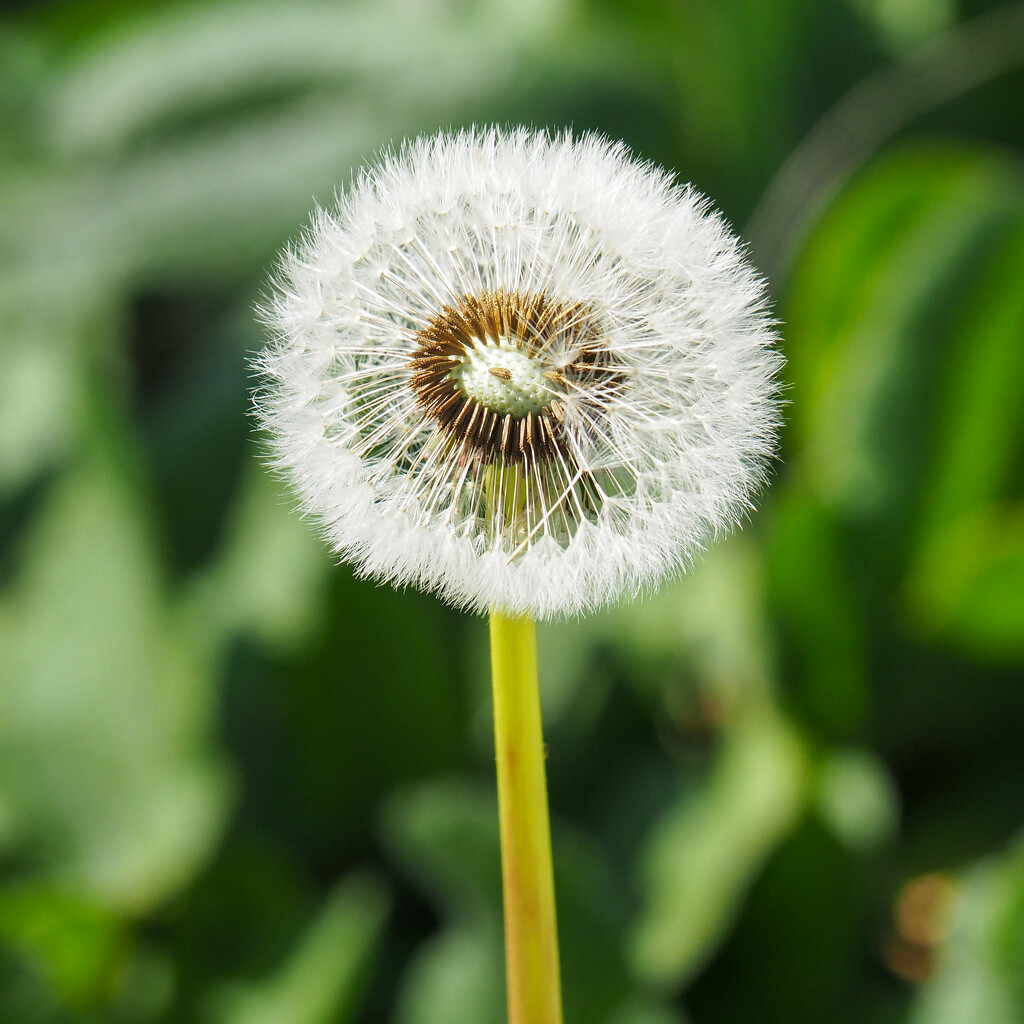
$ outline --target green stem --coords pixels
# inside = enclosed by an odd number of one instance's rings
[[[511,618],[493,610],[490,619],[495,732],[504,895],[507,988],[509,1024],[562,1024],[562,1011],[550,833],[537,670],[535,627],[529,618]]]

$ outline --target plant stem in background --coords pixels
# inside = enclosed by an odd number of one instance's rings
[[[562,1011],[550,832],[537,669],[535,626],[530,618],[511,618],[493,610],[490,617],[493,693],[505,919],[506,965],[509,1024],[562,1024]]]

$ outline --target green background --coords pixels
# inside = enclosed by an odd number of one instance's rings
[[[419,594],[374,587],[334,564],[261,464],[249,410],[250,356],[263,342],[253,316],[279,249],[379,146],[424,129],[488,122],[601,129],[715,197],[770,280],[787,356],[784,456],[756,515],[682,580],[642,603],[539,631],[568,1024],[855,1024],[1021,1024],[1024,1020],[1024,227],[1024,7],[973,0],[223,0],[142,2],[6,4],[0,35],[0,1017],[11,1024],[183,1022],[189,1024],[496,1024],[503,1019],[500,907],[485,624]]]

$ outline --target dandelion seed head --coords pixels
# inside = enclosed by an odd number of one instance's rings
[[[368,577],[433,590],[456,606],[546,618],[577,614],[651,588],[688,565],[705,544],[743,518],[763,480],[778,428],[777,374],[781,361],[762,285],[724,221],[697,192],[599,136],[484,129],[417,138],[362,172],[331,211],[319,211],[304,238],[283,259],[272,299],[263,314],[275,338],[260,362],[263,384],[255,400],[274,455],[335,551]]]

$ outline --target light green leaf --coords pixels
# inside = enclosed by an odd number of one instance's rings
[[[1016,496],[1017,474],[1024,458],[1024,343],[1024,221],[1018,220],[1018,228],[985,266],[982,280],[968,296],[954,336],[954,347],[940,401],[940,429],[931,483],[926,493],[926,507],[906,589],[913,619],[925,630],[949,635],[975,650],[1013,656],[1024,652],[1024,603],[1019,598],[1024,591],[1024,506]]]
[[[71,1007],[85,1008],[105,1000],[115,987],[125,953],[126,937],[123,923],[108,911],[68,894],[37,886],[9,886],[0,891],[0,940],[27,958]]]
[[[702,680],[721,699],[736,700],[767,691],[771,683],[771,653],[763,614],[764,581],[760,553],[750,538],[736,533],[727,540],[713,546],[687,574],[652,598],[631,603],[592,619],[591,634],[615,643],[637,664],[668,657],[696,666]]]
[[[1002,856],[977,865],[965,874],[949,941],[943,948],[938,971],[922,990],[910,1018],[911,1024],[962,1024],[967,1021],[983,1021],[987,1024],[1022,1024],[1024,1020],[1024,842],[1018,841]]]
[[[871,849],[892,838],[898,825],[899,803],[894,780],[882,763],[867,750],[838,750],[828,755],[818,771],[816,796],[819,814],[840,840],[855,850]]]
[[[654,829],[642,862],[643,910],[630,937],[630,951],[635,972],[644,980],[660,986],[680,986],[702,966],[732,923],[740,902],[770,851],[794,825],[803,807],[808,760],[800,739],[769,705],[749,708],[727,728],[718,762],[706,787],[671,807]]]
[[[850,0],[851,4],[868,18],[893,49],[900,50],[944,31],[952,25],[956,16],[956,6],[952,0]]]
[[[0,435],[5,439],[0,451],[0,494],[13,494],[44,466],[52,462],[66,450],[81,401],[78,368],[70,357],[69,346],[59,344],[51,333],[38,331],[4,335],[0,352],[3,370],[0,374]]]
[[[382,834],[389,850],[419,887],[450,917],[464,921],[489,922],[500,921],[502,903],[496,793],[459,779],[447,779],[398,791],[389,798],[381,819]]]
[[[951,309],[957,307],[994,233],[1020,216],[1024,201],[1020,177],[1015,167],[991,156],[963,151],[922,150],[903,153],[872,168],[842,195],[807,246],[795,270],[785,314],[791,390],[791,439],[808,483],[826,503],[854,515],[890,508],[910,488],[923,461],[927,405],[947,341]]]
[[[502,933],[502,903],[496,794],[456,779],[428,783],[396,793],[388,801],[381,820],[382,834],[387,848],[418,887],[436,904],[442,919],[442,930],[419,948],[406,975],[397,1001],[396,1024],[445,1024],[450,1021],[471,1021],[481,1024],[499,1024],[504,1018],[504,961]]]
[[[305,520],[293,509],[294,502],[277,480],[256,463],[251,464],[244,477],[228,529],[225,547],[209,570],[196,582],[186,606],[198,635],[207,635],[211,643],[219,644],[240,633],[246,633],[262,643],[288,647],[310,633],[319,622],[325,588],[331,567],[331,559],[312,524]]]
[[[772,607],[785,624],[801,662],[802,697],[818,723],[845,734],[861,723],[868,703],[869,683],[865,630],[849,584],[849,574],[844,557],[844,537],[838,521],[795,480],[784,492],[773,496],[772,520],[768,543]]]
[[[419,951],[407,980],[409,990],[401,996],[402,1022],[445,1020],[429,1006],[414,1006],[424,993],[448,992],[441,1003],[450,1013],[447,1020],[500,1020],[502,973],[502,904],[496,792],[455,780],[443,780],[414,787],[391,798],[382,821],[385,842],[405,871],[438,906],[444,930]],[[560,827],[557,817],[553,823],[554,870],[560,938],[563,993],[567,1018],[604,1023],[632,992],[633,984],[623,963],[621,940],[625,925],[625,900],[621,884],[594,843],[585,836]]]
[[[88,297],[76,294],[71,282],[63,282],[58,295],[42,287],[38,292],[6,292],[4,283],[0,281],[0,438],[0,498],[8,498],[74,451],[88,411],[86,407],[88,352],[93,345],[117,336],[116,325],[119,316],[99,282],[94,277],[88,284]]]
[[[95,454],[57,483],[25,549],[19,576],[0,606],[0,646],[5,652],[0,671],[0,800],[6,807],[11,842],[33,845],[42,854],[48,875],[74,887],[85,899],[126,912],[143,912],[190,881],[219,837],[228,803],[227,774],[212,753],[213,682],[203,658],[183,641],[170,620],[141,506],[129,482],[108,457]]]
[[[700,967],[728,931],[743,896],[769,853],[795,824],[804,804],[807,757],[799,736],[772,705],[772,652],[764,616],[764,588],[760,555],[748,537],[739,534],[711,549],[701,563],[670,589],[645,603],[622,608],[602,617],[600,636],[625,650],[634,664],[663,657],[694,666],[699,680],[726,709],[721,748],[710,777],[699,790],[688,785],[653,829],[641,861],[640,876],[644,906],[627,942],[632,969],[644,981],[662,987],[680,986]]]
[[[891,565],[892,574],[907,573],[904,595],[909,620],[921,632],[945,637],[975,652],[1003,658],[1024,651],[1024,611],[1017,597],[1024,586],[1024,519],[1016,489],[1024,447],[1024,345],[1024,179],[1015,165],[983,151],[918,149],[888,158],[866,172],[839,199],[810,242],[795,272],[787,315],[796,462],[802,486],[834,515],[873,524],[875,543],[900,545],[905,563]],[[870,552],[883,566],[885,551]]]
[[[0,284],[0,305],[16,303],[21,296],[47,295],[57,280],[79,294],[85,281],[98,279],[124,287],[176,275],[220,281],[237,279],[240,268],[247,274],[303,222],[317,196],[326,202],[347,173],[391,133],[401,136],[412,125],[408,115],[385,115],[382,111],[333,98],[311,100],[285,112],[274,111],[215,129],[198,130],[168,146],[144,150],[109,165],[86,165],[68,177],[47,169],[12,182],[0,195],[0,225],[6,246],[18,256]]]
[[[617,1010],[609,1020],[608,1024],[687,1024],[687,1020],[679,1010],[664,1003],[651,999],[637,998],[631,999]]]
[[[339,1024],[352,1019],[358,1008],[360,994],[367,970],[372,962],[387,918],[389,898],[381,884],[372,878],[356,875],[339,883],[287,962],[270,979],[254,984],[240,984],[226,989],[211,997],[208,1018],[213,1024]]]
[[[404,980],[395,1012],[395,1024],[450,1024],[463,1021],[475,1024],[501,1024],[505,1019],[504,964],[501,927],[496,922],[489,926],[454,925],[426,942],[418,952]]]
[[[440,112],[483,91],[496,95],[513,81],[524,50],[537,50],[557,27],[567,6],[560,0],[540,0],[516,6],[514,15],[503,0],[483,0],[470,6],[443,3],[423,12],[400,3],[358,1],[342,4],[267,1],[246,7],[234,2],[171,6],[141,17],[117,21],[113,30],[93,38],[54,85],[51,98],[51,136],[58,149],[70,152],[121,147],[139,132],[248,97],[262,99],[276,92],[289,93],[304,85],[332,86],[340,92],[336,99],[372,99],[376,105],[410,107],[434,104]],[[499,31],[502,47],[485,45]]]

